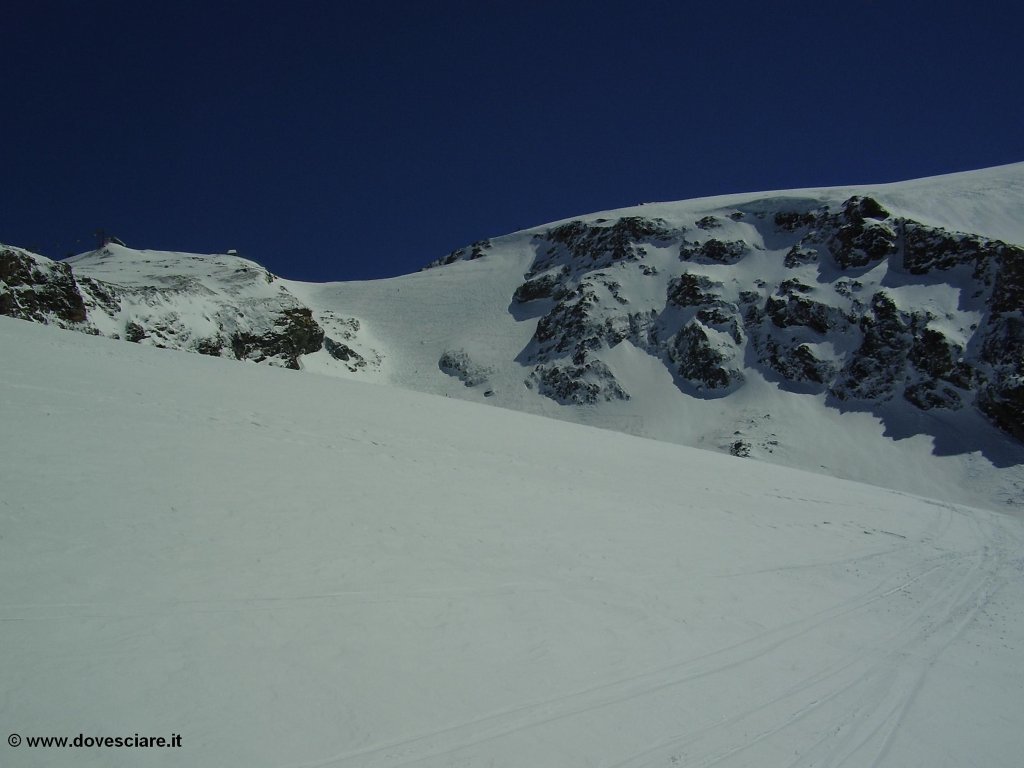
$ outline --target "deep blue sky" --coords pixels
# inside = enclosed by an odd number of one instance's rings
[[[1020,35],[1024,18],[1019,2],[662,2],[298,2],[294,3],[0,0],[0,240],[59,258],[91,247],[91,233],[102,226],[135,247],[211,252],[234,248],[286,277],[315,280],[370,278],[405,273],[473,240],[592,211],[650,201],[765,189],[898,180],[1024,160],[1024,77]]]

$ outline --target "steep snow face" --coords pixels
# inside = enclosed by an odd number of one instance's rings
[[[0,317],[3,492],[0,496],[0,720],[23,744],[0,747],[4,767],[180,765],[243,766],[674,766],[1018,766],[1024,730],[1024,600],[1020,573],[1024,531],[1019,519],[755,462],[423,394],[121,343]],[[30,748],[27,737],[181,736],[180,748]]]
[[[58,264],[20,252],[48,276],[71,266],[37,292],[57,298],[49,310],[26,279],[0,296],[10,314],[148,344],[374,381],[536,413],[973,504],[997,506],[1024,503],[1024,215],[1024,163],[976,172],[888,185],[735,195],[603,212],[479,242],[441,258],[420,274],[371,282],[308,284],[278,279],[255,263],[234,257],[136,251],[115,245]],[[80,296],[88,318],[68,321],[70,292]]]

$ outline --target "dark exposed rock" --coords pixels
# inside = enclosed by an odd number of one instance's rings
[[[1003,371],[1008,376],[1019,375],[1024,364],[1024,317],[1015,313],[1000,316],[991,320],[985,330],[979,358],[995,370]]]
[[[324,338],[324,348],[333,359],[346,363],[350,371],[354,371],[364,367],[367,365],[365,358],[343,342],[337,341],[325,335]]]
[[[973,235],[953,232],[907,220],[902,223],[904,251],[902,263],[903,269],[912,274],[926,274],[935,270],[945,271],[961,265],[970,265],[973,269],[973,277],[987,284],[999,265],[1024,256],[1024,249]]]
[[[864,285],[859,281],[842,279],[836,281],[834,284],[834,289],[838,295],[850,298],[857,292],[861,291]]]
[[[793,326],[805,326],[825,335],[836,323],[835,316],[837,312],[835,308],[812,300],[804,296],[798,295],[791,295],[783,297],[770,297],[767,301],[764,309],[765,315],[771,319],[774,325],[781,328]]]
[[[765,362],[774,370],[786,379],[796,382],[810,382],[818,384],[829,384],[838,372],[831,362],[819,359],[807,344],[786,345],[773,339],[767,339],[765,347]]]
[[[1002,313],[991,318],[985,330],[984,341],[981,348],[981,358],[989,367],[989,376],[980,389],[978,403],[983,412],[1000,428],[1019,439],[1024,440],[1024,317],[1018,311]]]
[[[735,313],[734,309],[724,304],[700,308],[695,316],[705,325],[712,326],[726,326],[733,322],[735,318]],[[739,340],[734,337],[734,340]]]
[[[825,334],[834,328],[844,326],[849,320],[839,308],[810,298],[806,294],[813,289],[797,281],[789,280],[780,284],[778,295],[768,298],[765,305],[764,313],[776,327],[783,328],[794,326],[801,326],[810,328],[821,334]]]
[[[785,259],[785,266],[792,268],[817,260],[818,256],[813,244],[826,243],[836,262],[843,269],[861,268],[880,261],[898,252],[898,234],[889,221],[891,215],[873,198],[854,196],[845,201],[840,212],[831,215],[827,211],[800,213],[785,212],[776,215],[776,225],[781,230],[790,231],[806,227],[811,229],[800,242],[791,248]]]
[[[749,442],[741,439],[735,441],[730,445],[729,452],[733,457],[750,457],[751,447]]]
[[[560,297],[556,305],[539,320],[533,337],[538,346],[537,360],[543,361],[564,353],[571,352],[573,359],[579,361],[589,351],[595,350],[606,344],[612,347],[628,335],[639,332],[640,315],[636,313],[607,315],[597,311],[602,305],[600,294],[601,289],[607,290],[617,304],[627,304],[626,300],[619,294],[620,284],[603,276],[603,272],[592,275],[575,290],[567,293],[560,289],[556,296]]]
[[[545,275],[525,282],[518,287],[514,293],[513,300],[519,303],[524,303],[545,298],[551,298],[559,287],[563,275],[560,273]]]
[[[941,332],[932,328],[920,327],[922,318],[916,315],[911,324],[913,340],[908,356],[909,361],[922,373],[934,379],[943,379],[963,388],[970,386],[971,373],[969,368],[959,361],[963,353],[962,347],[949,341]]]
[[[684,242],[680,249],[680,258],[685,261],[693,261],[699,263],[734,264],[744,257],[748,251],[745,241],[732,241],[724,242],[713,238],[699,244]]]
[[[677,365],[677,371],[682,378],[693,384],[713,390],[723,389],[744,380],[742,373],[731,365],[733,355],[724,353],[721,347],[712,343],[705,328],[699,322],[693,321],[686,325],[677,333],[670,351],[670,357]]]
[[[35,257],[27,252],[11,248],[0,248],[0,314],[41,323],[76,324],[84,323],[87,318],[86,307],[70,267],[66,264]]]
[[[125,341],[126,340],[133,343],[138,343],[148,337],[148,335],[143,327],[139,324],[133,321],[130,321],[126,323],[124,334]]]
[[[904,222],[903,227],[904,240],[903,269],[912,274],[925,274],[935,269],[947,270],[959,265],[975,261],[978,251],[967,243],[964,238],[957,237],[952,233],[934,228],[920,225],[914,222]]]
[[[603,339],[609,346],[613,346],[627,339],[640,348],[652,350],[657,346],[657,331],[655,323],[657,318],[657,313],[652,310],[648,313],[636,312],[606,318],[603,331]]]
[[[794,268],[819,261],[818,260],[818,251],[813,248],[803,247],[799,245],[793,245],[784,258],[784,265],[788,268]]]
[[[602,361],[593,361],[580,365],[568,365],[548,364],[538,365],[526,380],[527,386],[535,387],[540,394],[563,404],[591,404],[602,401],[617,400],[629,400],[629,395],[620,386],[607,366]]]
[[[195,351],[200,354],[210,356],[220,356],[226,344],[226,340],[219,336],[199,339],[196,343]]]
[[[258,335],[238,331],[230,338],[232,350],[237,359],[251,359],[259,362],[274,357],[280,358],[288,368],[299,369],[298,357],[303,354],[313,353],[322,348],[324,339],[324,330],[313,320],[311,310],[305,307],[283,309],[275,321],[273,331]]]
[[[785,295],[796,293],[807,293],[814,290],[811,286],[795,278],[790,278],[782,281],[779,285],[778,294]]]
[[[843,212],[849,222],[864,221],[865,219],[884,220],[890,218],[890,213],[874,199],[870,197],[853,196],[843,203]]]
[[[467,247],[458,249],[434,261],[423,267],[421,271],[447,265],[462,260],[475,260],[485,256],[487,251],[491,249],[492,245],[491,240],[486,239],[475,242]]]
[[[493,372],[491,368],[475,363],[464,350],[450,350],[443,353],[438,362],[438,366],[443,372],[460,380],[468,387],[473,387],[487,382],[489,375]]]
[[[1017,377],[1002,382],[999,387],[991,387],[983,390],[979,399],[979,407],[992,421],[999,428],[1018,439],[1024,441],[1024,378]]]
[[[737,345],[743,342],[740,313],[739,308],[734,304],[718,298],[714,294],[708,295],[704,294],[694,298],[701,298],[695,317],[703,325],[728,334]]]
[[[592,286],[585,285],[560,301],[548,314],[541,318],[535,331],[534,338],[544,349],[552,349],[556,352],[565,352],[575,346],[597,346],[602,333],[603,322],[591,317],[590,310],[600,300]]]
[[[999,262],[991,302],[992,313],[1011,313],[1024,311],[1024,249],[1016,246],[1008,246],[1002,243],[995,243],[989,255],[990,260],[993,256]]]
[[[871,314],[861,318],[860,325],[863,335],[862,343],[844,369],[841,381],[834,387],[833,392],[839,399],[858,399],[884,401],[891,398],[895,388],[903,379],[903,367],[912,343],[908,325],[890,297],[880,290],[871,299]]]
[[[535,262],[530,274],[535,275],[545,271],[556,262],[568,256],[575,268],[600,269],[619,262],[641,260],[646,254],[645,246],[665,246],[680,238],[684,230],[670,227],[664,220],[631,216],[620,218],[610,225],[600,226],[579,221],[572,221],[549,230],[546,234],[537,236],[540,247],[546,242],[550,245]]]
[[[834,258],[841,268],[847,269],[864,267],[892,256],[898,251],[897,235],[894,229],[887,224],[862,215],[860,203],[851,203],[858,198],[853,198],[844,205],[844,211],[832,223],[835,228],[826,242]]]
[[[720,221],[714,216],[709,215],[700,219],[696,222],[696,226],[701,229],[707,231],[720,227],[721,225]]]
[[[705,276],[690,273],[686,273],[670,281],[667,290],[667,300],[669,304],[681,307],[699,306],[712,304],[720,298],[713,290],[722,287],[721,283],[716,282]]]
[[[295,350],[296,354],[306,354],[318,351],[322,346],[324,335],[323,329],[313,320],[311,308],[303,307],[297,307],[282,310],[280,318],[274,324],[280,329],[280,333],[287,338],[290,347]]]
[[[812,212],[781,211],[775,214],[774,219],[775,226],[780,230],[791,232],[803,228],[811,226],[816,222],[816,215]]]
[[[956,409],[962,406],[962,399],[959,393],[949,385],[933,380],[909,384],[904,391],[904,396],[906,400],[922,410],[929,410],[937,408]]]

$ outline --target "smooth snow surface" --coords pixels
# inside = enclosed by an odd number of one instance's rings
[[[1024,748],[1024,534],[1020,519],[747,460],[423,394],[137,346],[0,317],[0,465],[4,470],[0,502],[0,721],[8,731],[26,736],[182,734],[181,749],[75,749],[0,746],[2,766],[551,766],[1019,766]]]

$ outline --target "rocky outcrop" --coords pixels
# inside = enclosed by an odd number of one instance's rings
[[[577,352],[598,348],[602,344],[604,324],[591,310],[600,302],[600,298],[594,286],[586,283],[559,301],[551,311],[540,319],[533,336],[538,348],[537,359],[544,359],[560,353]]]
[[[476,363],[465,350],[448,350],[443,353],[438,362],[438,367],[445,373],[460,380],[467,387],[474,387],[487,384],[490,376],[493,372],[493,368]]]
[[[667,293],[667,303],[681,308],[689,307],[712,306],[719,302],[719,291],[722,287],[721,283],[703,275],[686,273],[669,281]]]
[[[775,213],[773,220],[777,230],[787,232],[792,232],[813,226],[818,220],[816,213],[805,211],[794,211],[784,210]]]
[[[458,261],[467,260],[475,260],[481,258],[486,255],[487,251],[491,249],[492,245],[490,240],[485,239],[473,243],[469,246],[453,251],[445,256],[434,261],[426,265],[421,271],[451,264]]]
[[[629,400],[629,395],[621,387],[606,364],[600,361],[591,361],[581,365],[548,363],[536,366],[524,383],[529,387],[534,388],[541,394],[562,404],[592,404],[603,401],[618,400]]]
[[[819,358],[808,343],[785,344],[769,337],[765,342],[761,360],[774,371],[786,379],[793,382],[819,384],[829,384],[835,377],[838,369],[831,361]]]
[[[325,335],[324,340],[324,348],[333,359],[346,363],[348,368],[353,371],[367,366],[365,358],[343,342],[337,341]]]
[[[528,278],[549,270],[553,266],[565,266],[571,271],[587,271],[606,268],[620,262],[632,262],[642,260],[651,246],[664,247],[680,239],[685,230],[671,227],[663,220],[628,215],[609,223],[605,220],[598,220],[593,223],[574,221],[553,228],[535,238],[538,254]]]
[[[675,363],[678,375],[699,390],[723,390],[742,383],[744,378],[736,359],[736,349],[730,338],[717,333],[695,320],[687,324],[677,333],[668,350],[668,356]]]
[[[827,242],[834,259],[844,269],[864,267],[892,256],[897,252],[897,236],[893,227],[884,221],[890,215],[871,198],[852,197],[844,204],[842,212],[828,221],[832,232]]]
[[[765,304],[764,313],[777,328],[786,328],[795,326],[806,327],[824,335],[837,328],[844,328],[850,320],[841,309],[832,304],[812,299],[815,289],[796,280],[786,280],[781,283],[775,295],[769,298]]]
[[[714,237],[686,239],[687,228],[648,218],[567,222],[534,237],[537,257],[512,301],[521,305],[545,300],[531,345],[521,357],[537,366],[529,378],[534,388],[560,402],[597,402],[618,395],[610,369],[597,367],[606,350],[627,341],[664,361],[688,395],[716,397],[743,386],[746,365],[758,366],[775,381],[829,394],[837,401],[868,408],[897,398],[920,411],[978,406],[995,424],[1014,435],[1024,431],[1021,407],[1024,347],[1024,249],[976,235],[953,232],[895,216],[871,196],[854,196],[832,209],[824,205],[769,212],[754,207],[752,219],[770,241],[791,276],[773,286],[760,279],[747,286],[723,278],[727,269],[766,245],[736,211],[696,218],[690,231],[714,233]],[[903,307],[904,294],[881,287],[880,273],[895,285],[926,275],[943,276],[959,267],[965,303],[986,314],[979,325],[966,314],[937,317],[932,307]],[[668,276],[662,305],[636,301],[618,275],[639,274],[656,278],[659,269],[645,262],[652,248],[677,250],[683,271]],[[866,274],[881,264],[883,272]]]
[[[296,307],[284,310],[274,320],[271,330],[259,335],[251,333],[238,332],[231,335],[230,341],[231,351],[236,359],[260,362],[272,356],[283,361],[286,368],[299,370],[299,355],[318,351],[324,344],[324,329],[318,326],[312,317],[312,311],[307,307]]]
[[[513,295],[513,301],[521,304],[547,298],[563,299],[567,293],[562,286],[562,281],[566,275],[563,271],[555,274],[548,274],[526,281],[517,288]]]
[[[700,243],[692,243],[684,242],[680,249],[680,259],[684,261],[708,264],[734,264],[744,257],[750,249],[744,241],[723,241],[712,238]]]
[[[997,386],[987,387],[979,394],[979,406],[995,425],[1019,440],[1024,441],[1024,378],[1017,376],[1009,376],[1001,380]]]
[[[945,271],[964,265],[971,267],[974,278],[989,283],[993,263],[1001,260],[1010,247],[1002,243],[971,235],[962,234],[922,225],[912,221],[901,222],[903,241],[902,268],[910,274],[922,275],[937,271]]]
[[[833,257],[842,269],[851,269],[865,267],[894,255],[897,251],[897,233],[887,221],[889,213],[871,198],[852,197],[845,202],[839,214],[826,218],[822,233]]]
[[[69,266],[16,248],[0,246],[0,314],[41,323],[52,323],[66,328],[86,323],[87,318],[85,303]]]
[[[1016,247],[1006,247],[998,252],[998,264],[988,320],[984,327],[980,358],[987,367],[987,375],[980,388],[978,399],[980,409],[1000,428],[1024,441],[1024,250]]]
[[[890,297],[882,291],[872,297],[870,311],[859,320],[863,338],[862,343],[843,370],[841,379],[832,390],[840,400],[853,399],[883,401],[890,399],[897,385],[902,383],[904,365],[912,345],[912,338],[908,332],[908,324]]]
[[[231,349],[236,359],[262,362],[270,358],[280,360],[286,368],[297,369],[301,368],[298,359],[300,355],[313,353],[320,350],[324,341],[324,330],[312,319],[312,311],[307,307],[286,308],[274,319],[272,329],[259,335],[248,332],[235,332],[230,339]]]
[[[790,269],[817,262],[819,257],[819,253],[817,249],[808,247],[798,244],[791,247],[784,259],[784,265]]]

